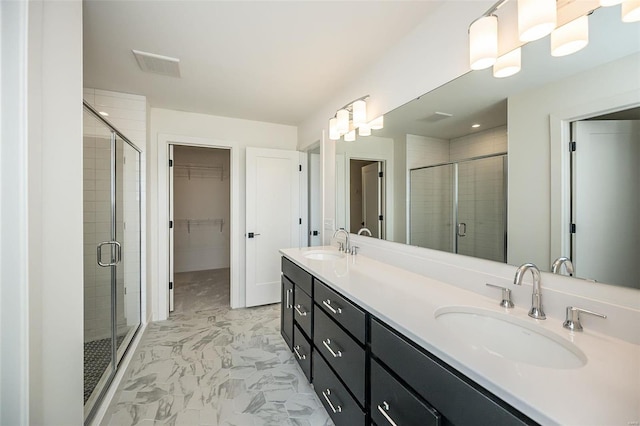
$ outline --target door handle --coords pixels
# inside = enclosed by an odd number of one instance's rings
[[[329,388],[328,387],[325,391],[321,391],[324,398],[329,405],[333,413],[339,413],[343,410],[340,404],[336,404],[334,407],[334,405],[330,399],[331,392]]]
[[[466,223],[465,223],[462,222],[457,225],[458,230],[457,231],[458,236],[462,237],[466,236],[466,227],[467,227]]]
[[[382,414],[389,424],[393,426],[397,426],[397,425],[393,419],[386,413],[388,412],[390,408],[389,404],[385,401],[380,405],[377,405],[377,407],[378,411]]]
[[[304,307],[298,303],[294,308],[297,313],[301,316],[307,316],[308,312],[307,311],[303,311],[300,309]]]
[[[118,241],[105,241],[98,244],[97,249],[97,262],[99,266],[103,267],[107,267],[114,266],[120,263],[122,258],[121,245]],[[115,245],[115,256],[111,262],[107,263],[103,263],[101,259],[102,257],[102,247],[106,245]]]
[[[295,353],[299,360],[305,360],[306,358],[306,354],[301,354],[299,351],[301,346],[297,345],[293,347]]]
[[[262,234],[258,233],[249,232],[248,234],[247,232],[247,237],[250,238],[255,238],[253,237],[258,236]]]
[[[327,339],[322,341],[323,345],[327,348],[333,357],[336,358],[342,357],[342,351],[340,350],[334,350],[331,346],[331,340],[329,339]]]

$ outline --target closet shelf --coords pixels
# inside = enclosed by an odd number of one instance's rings
[[[222,165],[216,166],[211,166],[191,164],[176,165],[174,167],[174,177],[187,177],[190,181],[192,177],[205,178],[214,178],[222,180],[229,177],[228,172]]]
[[[224,219],[179,219],[175,221],[176,227],[186,227],[188,233],[191,233],[191,227],[210,226],[215,226],[219,225],[221,233],[223,231],[223,227],[225,222]]]

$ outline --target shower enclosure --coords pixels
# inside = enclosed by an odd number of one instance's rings
[[[502,262],[506,262],[506,210],[507,202],[506,155],[498,155],[414,169],[410,170],[410,244],[418,246]]]
[[[84,255],[84,394],[85,422],[91,419],[98,404],[112,380],[126,351],[141,323],[141,258],[140,151],[85,102],[83,119]]]

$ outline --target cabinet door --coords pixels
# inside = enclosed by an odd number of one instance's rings
[[[311,374],[311,361],[312,355],[311,348],[311,344],[300,330],[298,326],[294,324],[294,340],[295,344],[293,348],[295,358],[298,363],[310,383],[312,379]]]
[[[311,337],[312,319],[313,313],[312,309],[313,305],[310,297],[296,285],[294,288],[294,318],[296,322],[308,337]]]
[[[365,330],[366,316],[364,311],[336,292],[331,289],[319,280],[315,279],[314,282],[314,299],[317,305],[358,340],[363,344],[365,343]]]
[[[387,425],[392,426],[396,425],[417,426],[439,426],[441,421],[439,413],[432,407],[422,401],[414,395],[375,361],[371,361],[371,418],[379,426]]]
[[[286,277],[282,276],[281,281],[282,281],[281,308],[281,334],[290,350],[293,350],[293,314],[294,292],[294,286]]]

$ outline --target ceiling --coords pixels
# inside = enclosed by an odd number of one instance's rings
[[[397,42],[410,32],[440,5],[443,1],[303,1],[151,1],[84,0],[84,86],[94,88],[144,95],[152,107],[164,108],[260,121],[296,125],[325,105]],[[180,59],[180,78],[171,77],[140,71],[131,49],[144,51]]]

